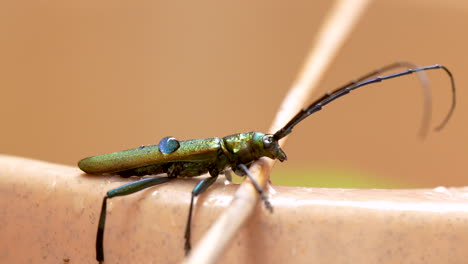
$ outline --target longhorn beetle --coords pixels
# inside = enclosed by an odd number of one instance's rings
[[[281,161],[288,159],[277,142],[290,133],[295,126],[310,115],[322,109],[322,107],[355,89],[374,83],[418,72],[435,69],[440,69],[446,72],[450,78],[452,91],[452,103],[449,111],[445,118],[434,130],[441,130],[449,120],[455,108],[456,100],[455,85],[452,73],[445,67],[441,65],[418,67],[411,63],[400,62],[392,64],[371,72],[335,90],[324,95],[305,108],[298,112],[285,126],[273,134],[267,134],[256,132],[234,134],[223,138],[218,137],[180,141],[173,137],[164,137],[157,145],[143,146],[133,149],[86,158],[79,161],[78,165],[80,169],[89,174],[117,174],[124,177],[148,175],[166,173],[167,177],[153,177],[141,179],[111,190],[107,192],[103,199],[98,227],[96,243],[96,259],[101,263],[104,259],[103,242],[106,214],[107,199],[115,197],[128,195],[155,185],[161,184],[178,177],[194,177],[208,173],[212,176],[202,180],[193,188],[185,233],[185,252],[188,253],[191,247],[190,242],[190,229],[193,209],[194,199],[215,182],[219,174],[226,174],[226,178],[230,179],[230,169],[240,176],[248,175],[261,197],[267,209],[272,213],[273,209],[264,191],[256,182],[250,173],[248,168],[253,162],[261,157],[267,157]],[[426,104],[422,126],[423,132],[427,127],[430,116],[430,94],[422,78],[425,76],[421,76],[426,95]],[[411,69],[379,77],[374,77],[397,67],[405,67]]]

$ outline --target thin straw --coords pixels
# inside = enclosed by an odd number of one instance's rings
[[[312,92],[316,87],[329,65],[363,13],[370,0],[336,0],[320,30],[302,69],[283,102],[268,132],[274,133],[292,118],[306,102]],[[206,264],[215,263],[233,238],[252,213],[259,196],[251,182],[247,178],[236,192],[230,205],[198,243],[184,263],[190,264],[201,263]],[[261,158],[250,167],[250,171],[260,186],[265,187],[269,177],[274,161],[266,158]],[[284,145],[285,137],[280,143]]]

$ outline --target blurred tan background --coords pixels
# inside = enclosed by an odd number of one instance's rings
[[[266,131],[282,99],[299,70],[322,19],[330,7],[330,1],[238,1],[234,2],[202,1],[10,1],[0,2],[0,103],[1,123],[0,152],[75,166],[76,162],[83,157],[131,148],[144,144],[157,144],[161,138],[170,135],[182,140],[227,135],[239,132]],[[468,1],[377,1],[371,5],[324,78],[316,97],[373,69],[395,61],[404,60],[421,65],[444,64],[454,72],[458,89],[458,104],[455,114],[444,131],[431,133],[424,142],[417,137],[422,115],[422,92],[416,77],[410,76],[367,87],[339,100],[296,127],[285,148],[289,161],[275,166],[273,183],[315,185],[319,180],[339,186],[366,186],[366,181],[404,187],[459,186],[468,184],[468,159],[467,75]],[[441,71],[429,71],[428,75],[433,89],[433,126],[437,125],[448,111],[451,99],[449,78]]]

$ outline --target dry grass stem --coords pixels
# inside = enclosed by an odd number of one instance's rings
[[[302,69],[283,102],[269,131],[273,133],[287,123],[291,117],[299,111],[301,106],[305,105],[310,95],[317,85],[341,46],[349,35],[370,1],[366,0],[337,0],[325,20],[315,40]],[[211,228],[197,244],[190,256],[186,259],[186,263],[215,263],[236,233],[252,213],[259,196],[252,184],[247,178],[240,186],[234,196],[231,204],[212,226]],[[254,177],[261,186],[265,187],[274,161],[266,158],[262,158],[253,164],[250,169]],[[286,142],[283,138],[281,146]]]

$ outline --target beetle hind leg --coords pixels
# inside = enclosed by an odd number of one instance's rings
[[[99,263],[102,263],[104,260],[104,255],[103,242],[105,226],[106,219],[107,203],[107,199],[119,196],[123,196],[131,194],[147,188],[152,186],[164,183],[168,181],[173,178],[167,177],[153,177],[149,178],[145,178],[137,181],[131,182],[122,186],[108,191],[106,195],[103,199],[100,215],[97,233],[96,242],[96,258]]]

